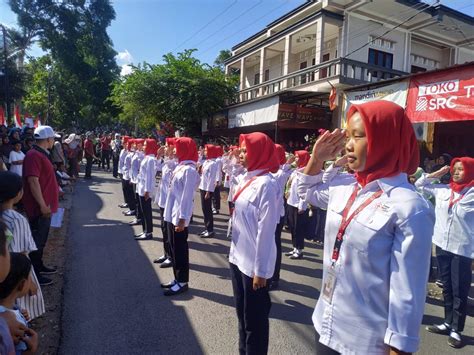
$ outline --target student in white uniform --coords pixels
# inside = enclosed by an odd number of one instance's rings
[[[13,141],[12,143],[13,149],[10,153],[9,158],[10,167],[10,171],[20,176],[21,178],[22,174],[23,163],[25,156],[25,155],[21,150],[21,141]]]
[[[281,235],[283,227],[285,214],[285,210],[284,193],[285,187],[292,172],[291,163],[296,159],[292,155],[287,161],[285,149],[281,144],[275,144],[276,154],[280,165],[278,171],[273,175],[278,184],[278,194],[280,218],[275,230],[275,240],[277,251],[275,269],[269,286],[270,290],[274,290],[278,288],[280,274],[282,253],[281,242]]]
[[[201,198],[201,203],[205,225],[206,229],[199,234],[200,237],[206,238],[214,236],[212,205],[212,195],[215,190],[219,166],[216,160],[219,156],[219,151],[218,147],[211,144],[206,144],[204,152],[206,158],[203,163],[202,166],[201,178],[199,186]]]
[[[124,199],[124,203],[121,204],[117,207],[122,208],[127,208],[128,206],[127,202],[126,189],[125,181],[123,178],[123,170],[124,166],[125,158],[128,152],[127,148],[127,144],[130,138],[129,136],[123,136],[122,139],[122,149],[119,156],[118,171],[118,173],[121,179],[122,185],[122,190]]]
[[[278,185],[271,173],[275,173],[280,168],[275,152],[275,145],[268,136],[259,132],[240,135],[240,156],[241,164],[248,170],[236,188],[233,198],[235,206],[232,216],[232,239],[229,258],[233,290],[239,324],[239,354],[266,354],[268,350],[269,332],[269,315],[271,304],[268,287],[268,281],[273,276],[276,259],[275,230],[279,219],[278,200]]]
[[[161,286],[166,289],[163,294],[166,296],[171,296],[179,294],[188,290],[189,272],[188,228],[193,212],[194,193],[199,183],[199,175],[196,169],[196,163],[198,159],[198,155],[196,143],[190,138],[185,137],[176,139],[175,144],[176,156],[178,160],[178,164],[173,173],[167,195],[164,212],[168,230],[168,237],[170,242],[174,276],[174,280]]]
[[[216,162],[218,166],[217,174],[216,179],[216,185],[214,191],[212,195],[212,213],[215,214],[219,214],[220,209],[221,197],[222,174],[224,149],[220,146],[216,146],[218,150],[218,157],[216,158]]]
[[[172,267],[171,252],[166,222],[164,218],[164,211],[168,190],[173,172],[177,165],[177,160],[176,160],[173,152],[176,138],[166,138],[166,147],[159,150],[159,156],[164,155],[163,161],[161,165],[161,179],[157,189],[155,200],[155,202],[158,206],[160,210],[160,228],[162,232],[164,254],[152,262],[160,264],[160,268],[165,268]]]
[[[440,278],[443,285],[443,294],[445,314],[444,323],[427,327],[428,331],[439,334],[449,335],[448,344],[456,349],[463,346],[461,335],[465,325],[469,290],[471,285],[471,265],[474,258],[474,158],[464,157],[451,160],[451,167],[446,166],[433,173],[423,175],[415,184],[422,193],[435,198],[436,225],[434,229],[433,242],[436,246],[436,253]],[[451,172],[451,181],[449,185],[432,183],[436,180]]]
[[[412,126],[401,107],[389,101],[375,101],[358,105],[352,105],[348,113],[347,140],[345,144],[348,167],[356,174],[340,174],[323,184],[321,171],[324,161],[332,160],[341,149],[346,139],[343,131],[325,132],[315,143],[312,156],[303,174],[299,176],[299,192],[312,205],[327,209],[323,270],[323,286],[313,316],[313,321],[316,331],[318,354],[398,354],[417,352],[420,343],[419,332],[424,309],[431,251],[431,239],[434,223],[434,213],[428,202],[409,184],[407,174],[415,173],[419,162],[418,146]]]
[[[136,210],[137,208],[133,190],[133,186],[130,180],[131,170],[131,164],[134,153],[134,143],[135,139],[129,139],[126,144],[127,148],[127,152],[126,152],[122,169],[122,175],[123,183],[122,187],[123,187],[126,198],[126,202],[128,206],[129,210],[123,212],[124,215],[128,216],[132,216],[136,215]]]
[[[140,205],[139,200],[139,196],[137,192],[138,175],[139,173],[141,162],[144,157],[143,149],[144,139],[134,139],[134,154],[131,160],[131,168],[129,172],[130,180],[132,184],[133,194],[135,201],[136,211],[135,218],[129,222],[129,225],[137,225],[142,223],[143,212]]]
[[[309,152],[302,150],[295,151],[295,152],[297,167],[298,168],[293,171],[288,180],[288,188],[289,192],[287,198],[287,219],[292,239],[292,243],[293,249],[285,254],[287,256],[291,259],[299,259],[303,258],[303,251],[305,243],[305,239],[308,235],[309,219],[309,211],[307,202],[299,197],[297,189],[297,174],[302,171],[307,164],[310,158]]]
[[[146,139],[144,143],[144,157],[141,162],[137,181],[137,192],[139,196],[139,203],[142,214],[141,225],[142,223],[142,233],[135,237],[135,240],[149,240],[153,239],[153,228],[152,207],[151,203],[154,196],[156,179],[157,165],[156,155],[158,151],[158,145],[155,139]]]

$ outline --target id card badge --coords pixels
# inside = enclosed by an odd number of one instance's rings
[[[329,304],[331,304],[335,285],[336,283],[336,273],[334,267],[329,267],[326,276],[324,286],[322,291],[323,299]]]

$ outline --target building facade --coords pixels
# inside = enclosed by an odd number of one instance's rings
[[[268,134],[278,142],[296,141],[320,128],[332,128],[340,125],[340,113],[338,109],[331,111],[329,107],[329,93],[333,87],[339,92],[353,86],[380,81],[418,72],[444,68],[474,60],[474,18],[442,5],[432,5],[416,0],[325,0],[307,2],[269,24],[261,31],[233,47],[232,56],[226,63],[226,72],[241,76],[238,99],[221,112],[203,121],[203,134],[211,135],[236,136],[240,133],[259,130]]]

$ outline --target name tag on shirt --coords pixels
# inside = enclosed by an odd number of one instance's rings
[[[324,284],[322,291],[323,299],[329,304],[331,304],[335,285],[336,283],[336,273],[334,268],[330,267],[327,272]]]

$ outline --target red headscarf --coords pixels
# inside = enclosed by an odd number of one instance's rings
[[[218,155],[219,153],[218,157],[220,157],[224,155],[224,150],[222,146],[216,146],[218,151]]]
[[[275,145],[271,139],[266,135],[260,132],[255,132],[248,134],[241,134],[239,138],[240,147],[244,141],[245,142],[247,158],[247,170],[251,171],[259,169],[265,169],[271,172],[276,172],[279,168],[279,163],[275,152],[276,150]]]
[[[285,164],[286,160],[286,154],[285,150],[283,146],[279,144],[275,144],[276,153],[277,157],[278,160],[280,165],[281,165]]]
[[[134,143],[137,145],[141,144],[142,146],[145,141],[145,139],[140,138],[138,139],[134,139]]]
[[[456,158],[451,161],[451,165],[450,170],[452,176],[454,172],[454,164],[457,162],[461,162],[463,166],[464,172],[464,178],[462,182],[458,183],[454,182],[451,176],[450,186],[453,191],[460,193],[464,188],[474,186],[474,158],[466,157],[462,157],[460,158]]]
[[[144,155],[156,155],[158,148],[158,144],[156,140],[154,139],[146,139],[145,141],[146,145],[144,153],[146,154]]]
[[[206,158],[209,159],[214,159],[222,155],[219,154],[219,147],[211,144],[207,144],[206,143],[205,148],[207,151]]]
[[[308,164],[310,158],[310,154],[308,151],[304,150],[297,150],[299,151],[295,151],[295,155],[298,157],[297,166],[298,168],[302,168],[307,166],[306,165]]]
[[[395,103],[383,100],[377,100],[361,104],[355,104],[350,107],[348,114],[348,121],[355,112],[359,112],[364,123],[368,146],[366,164],[364,170],[356,173],[357,181],[363,186],[372,181],[382,178],[394,176],[400,173],[406,173],[411,176],[419,166],[419,152],[416,137],[411,123],[406,116],[403,108]]]
[[[177,138],[166,138],[166,144],[169,146],[174,146]]]
[[[196,144],[191,138],[185,137],[175,139],[176,155],[179,162],[187,160],[191,160],[197,162],[198,158],[198,152]]]
[[[131,150],[132,146],[135,142],[134,143],[135,139],[129,138],[126,142],[127,150],[131,151],[129,150]]]

